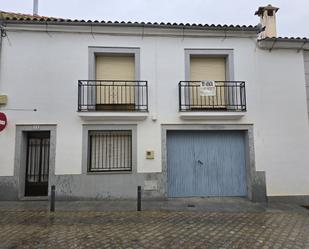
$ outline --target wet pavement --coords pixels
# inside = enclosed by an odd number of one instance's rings
[[[245,200],[231,199],[226,200],[216,199],[179,199],[171,201],[142,202],[144,211],[136,213],[136,203],[132,201],[65,202],[56,202],[56,212],[52,213],[48,212],[48,202],[39,201],[9,202],[0,202],[0,248],[58,248],[186,248],[202,248],[221,249],[240,248],[253,249],[258,248],[267,249],[286,248],[309,249],[309,210],[298,206],[277,203],[268,205],[252,203]]]

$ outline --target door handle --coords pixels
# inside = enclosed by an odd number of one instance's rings
[[[198,164],[201,165],[205,164],[201,161],[199,160],[198,160]]]

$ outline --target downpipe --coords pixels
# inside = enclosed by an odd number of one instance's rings
[[[0,21],[0,80],[1,78],[1,71],[2,65],[1,67],[2,63],[1,64],[2,60],[2,46],[3,38],[6,37],[6,31],[4,29],[4,25],[3,25],[4,23],[1,19]]]

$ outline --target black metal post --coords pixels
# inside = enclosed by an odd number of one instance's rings
[[[50,211],[53,212],[55,211],[55,185],[52,185],[51,187],[51,191],[50,206]]]
[[[137,211],[141,211],[141,186],[138,186],[137,189]]]

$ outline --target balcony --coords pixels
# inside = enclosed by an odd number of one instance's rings
[[[215,84],[210,92],[203,92],[203,87],[201,87],[201,81],[179,81],[179,109],[181,117],[185,119],[188,118],[220,118],[220,117],[229,119],[238,118],[244,115],[244,113],[246,110],[246,101],[245,82],[241,81],[215,81]]]
[[[127,119],[131,117],[134,119],[145,118],[148,111],[148,88],[147,81],[133,81],[111,80],[78,80],[78,108],[79,116],[86,118],[88,117],[93,118],[97,117],[123,119],[121,118]]]

